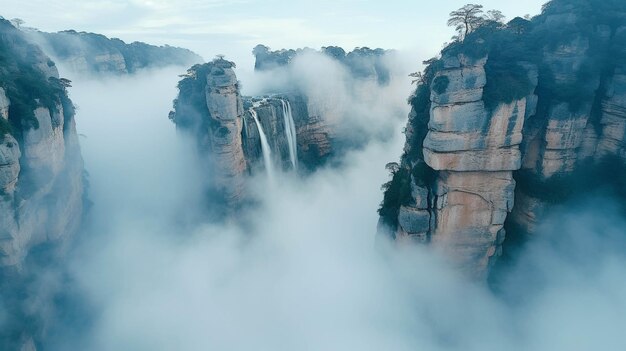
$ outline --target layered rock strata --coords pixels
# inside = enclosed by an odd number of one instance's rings
[[[485,28],[444,49],[441,58],[430,61],[422,83],[411,100],[413,107],[407,127],[407,142],[402,160],[386,190],[380,213],[379,233],[386,234],[401,243],[427,243],[443,253],[471,278],[484,279],[498,256],[502,254],[504,240],[517,242],[535,233],[554,204],[561,203],[575,193],[572,180],[595,169],[594,178],[586,180],[589,185],[614,182],[614,174],[602,174],[600,163],[610,157],[613,163],[626,164],[624,145],[626,134],[626,85],[624,59],[626,55],[626,7],[612,3],[613,9],[601,9],[605,17],[592,15],[596,9],[567,0],[557,0],[545,5],[543,14],[525,23],[522,31],[518,25],[523,19],[497,28]],[[527,56],[508,57],[501,47]]]
[[[521,154],[519,147],[522,141],[522,130],[526,116],[533,113],[537,98],[531,96],[506,104],[500,104],[492,110],[487,109],[483,100],[483,89],[486,83],[485,64],[488,58],[472,59],[460,55],[444,57],[442,70],[435,75],[434,79],[448,82],[445,91],[431,91],[430,117],[427,134],[423,142],[423,161],[437,173],[432,186],[417,186],[415,181],[411,181],[411,202],[400,207],[396,237],[398,241],[428,242],[454,259],[455,263],[469,274],[475,276],[484,274],[491,258],[500,254],[504,233],[504,221],[513,208],[515,183],[512,172],[521,167]],[[532,77],[536,85],[536,69]]]

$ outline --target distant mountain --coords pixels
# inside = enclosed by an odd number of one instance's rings
[[[145,68],[157,68],[175,65],[186,67],[203,61],[202,57],[187,49],[169,46],[156,46],[140,42],[135,42],[128,44],[118,38],[109,38],[100,34],[68,30],[55,33],[48,33],[35,30],[25,30],[28,36],[42,47],[57,63],[67,66],[75,72],[98,74],[131,74]]]
[[[381,84],[388,84],[390,77],[390,73],[383,61],[385,56],[392,51],[379,48],[373,49],[366,47],[355,48],[352,52],[346,52],[343,48],[336,46],[322,47],[321,53],[327,55],[345,65],[353,76],[357,78],[374,78]],[[298,49],[285,49],[272,51],[269,47],[259,44],[253,50],[256,59],[255,66],[255,70],[259,71],[268,70],[278,67],[289,65],[296,56],[308,52],[317,52],[316,50],[308,48]]]

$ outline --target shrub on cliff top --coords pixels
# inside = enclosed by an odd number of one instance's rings
[[[393,230],[397,229],[399,211],[401,206],[409,203],[411,199],[410,176],[409,170],[404,167],[396,169],[392,174],[392,180],[382,185],[381,189],[384,191],[383,200],[379,209],[378,212],[383,222]]]
[[[27,42],[22,36],[21,32],[17,31],[8,21],[0,20],[0,83],[11,103],[9,109],[9,120],[12,126],[12,131],[19,134],[23,129],[38,128],[38,122],[34,115],[34,110],[39,107],[45,107],[54,112],[65,93],[65,87],[60,79],[47,79],[46,74],[37,67],[44,56],[37,47]]]
[[[0,117],[0,140],[3,140],[3,137],[7,134],[12,134],[12,129],[8,121],[3,118]]]

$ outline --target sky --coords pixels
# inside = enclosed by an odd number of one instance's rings
[[[99,33],[129,41],[143,41],[153,44],[167,44],[185,47],[194,50],[208,60],[218,54],[223,54],[240,64],[248,65],[252,63],[251,49],[260,42],[274,49],[336,45],[351,49],[362,46],[397,49],[415,53],[416,59],[423,60],[435,56],[442,46],[453,34],[453,30],[445,25],[449,12],[464,5],[469,0],[449,0],[427,1],[401,0],[372,1],[362,0],[180,0],[1,0],[0,15],[6,18],[21,18],[30,26],[46,31],[56,31],[70,29]],[[509,19],[527,14],[536,15],[546,0],[508,1],[487,0],[479,2],[487,9],[500,9]]]

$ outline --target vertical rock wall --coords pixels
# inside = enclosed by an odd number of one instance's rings
[[[423,143],[423,160],[436,174],[433,186],[418,187],[412,177],[410,204],[402,206],[399,211],[397,232],[394,236],[401,241],[429,242],[436,248],[451,257],[456,264],[470,275],[480,277],[486,274],[490,259],[501,253],[501,245],[505,235],[503,226],[508,214],[513,209],[515,182],[511,173],[521,167],[521,153],[519,147],[522,141],[522,130],[527,113],[534,111],[536,100],[533,95],[507,104],[500,104],[492,111],[487,109],[483,100],[483,89],[486,83],[485,64],[488,58],[472,59],[459,55],[443,57],[443,68],[434,76],[434,82],[446,82],[431,91],[431,107],[427,133]],[[536,82],[536,70],[532,70],[532,79]]]
[[[594,9],[582,4],[561,0],[546,5],[544,14],[528,22],[529,33],[507,28],[487,29],[445,49],[441,58],[432,61],[425,72],[423,85],[417,89],[407,129],[407,142],[401,164],[387,188],[381,211],[380,232],[388,234],[398,242],[426,242],[443,253],[469,276],[479,279],[486,277],[490,267],[503,250],[502,245],[508,234],[517,239],[533,234],[553,205],[562,201],[573,192],[571,182],[582,170],[600,169],[601,162],[611,156],[611,162],[626,163],[626,65],[626,24],[623,20],[626,9],[603,9],[602,16],[593,17]],[[505,103],[506,95],[495,90],[508,91],[510,87],[493,84],[520,84],[529,81],[531,94]],[[498,59],[490,66],[489,55],[472,60],[489,41]],[[525,54],[529,57],[503,54],[502,50]],[[430,89],[430,99],[418,94],[424,89]],[[519,72],[525,72],[528,79],[520,79]],[[486,68],[499,70],[490,75]],[[603,180],[593,179],[602,186]]]
[[[74,108],[66,93],[64,83],[59,77],[55,65],[37,47],[27,43],[22,34],[5,21],[0,19],[0,52],[7,65],[0,70],[0,94],[0,221],[0,297],[4,304],[2,329],[0,333],[0,350],[36,350],[36,341],[41,339],[48,323],[44,309],[53,309],[53,306],[34,306],[27,299],[41,298],[40,291],[29,286],[40,272],[33,263],[42,255],[46,255],[45,266],[52,266],[62,259],[71,238],[77,233],[82,222],[84,202],[83,165],[74,119]]]
[[[203,156],[212,167],[207,171],[211,172],[217,189],[222,193],[229,206],[234,206],[241,201],[244,195],[244,175],[246,171],[246,162],[243,154],[241,133],[243,126],[243,104],[235,74],[229,63],[225,62],[215,62],[208,72],[206,79],[206,104],[210,120],[208,129],[204,131],[206,135],[201,139],[202,148],[210,149],[211,153]]]

